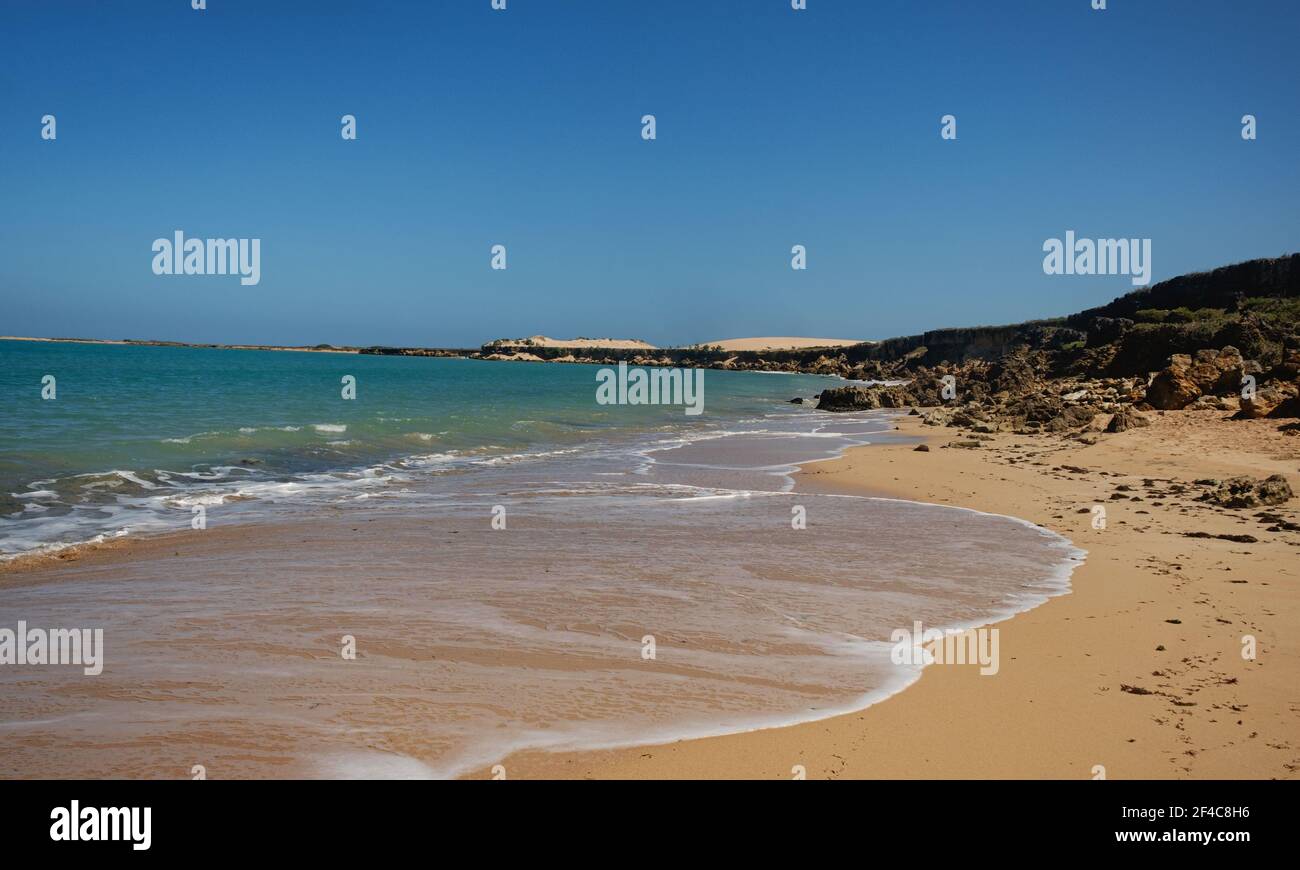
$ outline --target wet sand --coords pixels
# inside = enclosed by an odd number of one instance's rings
[[[1300,437],[1285,434],[1271,421],[1227,421],[1217,412],[1179,412],[1154,417],[1152,427],[1100,437],[1095,446],[1048,436],[997,435],[981,449],[945,448],[958,434],[921,426],[914,417],[901,422],[902,431],[928,436],[929,453],[898,445],[855,448],[841,459],[809,466],[798,477],[798,489],[890,495],[1016,515],[1061,532],[1090,553],[1073,577],[1073,592],[1000,623],[1002,667],[996,676],[981,676],[974,667],[934,665],[909,689],[865,710],[809,724],[628,750],[558,754],[521,752],[503,762],[511,778],[791,778],[799,765],[809,778],[1300,778],[1300,565],[1300,532],[1269,532],[1254,510],[1224,511],[1170,492],[1167,480],[1283,473],[1295,489],[1300,483]],[[1185,537],[1187,531],[1255,536],[1258,544]],[[1251,662],[1241,656],[1244,635],[1257,637],[1259,655]],[[1300,513],[1295,499],[1270,511],[1297,523]],[[1092,528],[1092,505],[1107,508],[1106,529]]]
[[[884,443],[899,441],[879,415],[867,421],[836,416],[804,438],[783,429],[710,437],[603,461],[585,456],[426,480],[432,490],[418,493],[414,481],[312,508],[303,519],[248,524],[214,509],[206,530],[138,538],[21,561],[0,576],[0,625],[102,629],[107,647],[102,674],[61,667],[0,668],[0,777],[175,777],[201,763],[211,778],[473,775],[523,746],[565,750],[730,733],[832,716],[903,689],[919,671],[889,663],[889,631],[919,618],[928,626],[980,623],[1062,593],[1073,560],[1068,542],[1016,520],[933,505],[788,491],[789,456],[835,456],[847,430]],[[494,529],[492,505],[508,503],[509,529]],[[796,414],[801,427],[825,418]]]
[[[1107,777],[1295,777],[1300,775],[1300,645],[1288,630],[1300,619],[1300,532],[1269,532],[1252,510],[1223,511],[1172,491],[1172,480],[1281,472],[1299,484],[1300,440],[1267,421],[1228,422],[1212,411],[1157,416],[1151,428],[1104,436],[1093,447],[1055,437],[997,435],[978,450],[944,446],[959,436],[902,418],[899,434],[928,439],[928,453],[892,438],[804,468],[794,494],[852,494],[905,498],[1022,517],[1065,535],[1090,554],[1072,578],[1073,592],[999,624],[1002,663],[996,676],[981,676],[975,667],[931,666],[915,684],[867,709],[799,725],[625,749],[574,752],[531,750],[484,758],[462,776],[490,776],[498,763],[510,778],[790,778],[798,765],[811,777],[1093,777],[1101,765]],[[57,592],[94,576],[107,583],[121,615],[175,614],[158,638],[137,637],[139,654],[193,642],[218,655],[174,662],[174,671],[68,681],[45,710],[22,707],[18,718],[51,717],[52,734],[9,729],[0,776],[188,776],[192,764],[208,762],[208,776],[431,776],[440,770],[422,761],[446,751],[423,725],[448,716],[446,661],[497,672],[573,671],[577,693],[606,654],[548,656],[526,645],[509,652],[481,637],[450,640],[430,601],[444,601],[446,591],[407,582],[378,587],[363,602],[375,610],[321,606],[321,599],[357,603],[346,587],[364,577],[387,583],[410,569],[405,554],[430,544],[430,524],[340,513],[326,519],[118,541],[7,567],[0,589],[17,594],[34,585],[46,586],[55,608],[79,625],[76,595]],[[185,586],[171,581],[196,570],[236,586],[240,573],[259,569],[285,579],[276,599],[247,608],[246,625],[186,599]],[[816,553],[854,568],[851,535],[872,536],[869,525],[828,535],[813,525]],[[782,573],[792,580],[826,570],[792,548]],[[341,669],[337,644],[345,631],[362,637],[359,660]],[[315,737],[333,742],[308,768],[302,765],[302,746]],[[601,634],[577,612],[558,627],[576,634]],[[1185,532],[1255,536],[1259,543],[1184,537]],[[697,680],[703,672],[658,665],[671,679]],[[333,567],[326,582],[302,560],[304,553]],[[474,701],[512,715],[508,694]],[[1258,638],[1258,659],[1241,658],[1242,636]],[[620,628],[635,653],[642,628],[630,621]],[[471,530],[446,527],[436,533],[446,546]],[[1107,528],[1092,529],[1092,506],[1107,507]],[[1269,512],[1300,522],[1296,501]],[[924,538],[900,545],[924,558]],[[467,695],[482,689],[470,679],[461,688]],[[541,573],[558,566],[541,559]]]

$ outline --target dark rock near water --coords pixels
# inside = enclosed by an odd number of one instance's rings
[[[818,397],[818,406],[819,410],[836,411],[871,410],[885,408],[902,408],[921,403],[903,386],[876,386],[872,387],[849,386],[824,390]]]

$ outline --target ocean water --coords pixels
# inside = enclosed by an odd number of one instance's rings
[[[187,528],[194,505],[258,508],[349,491],[376,491],[408,475],[500,466],[514,460],[586,449],[655,432],[662,437],[722,431],[730,421],[767,413],[795,394],[811,395],[830,384],[828,378],[708,372],[705,414],[692,418],[673,406],[604,406],[596,404],[593,366],[486,363],[472,360],[62,343],[0,341],[0,557],[123,533]],[[357,378],[356,400],[342,399],[342,377]],[[55,377],[56,399],[42,399],[43,377]]]
[[[789,475],[800,466],[895,437],[888,414],[832,415],[787,403],[836,383],[820,377],[706,371],[704,414],[690,418],[680,408],[596,405],[596,366],[322,354],[1,342],[0,551],[9,556],[101,537],[175,532],[165,546],[107,562],[56,566],[0,595],[0,625],[104,627],[107,665],[98,677],[61,667],[0,668],[0,773],[11,776],[184,776],[199,762],[214,776],[452,776],[482,773],[516,749],[633,745],[805,721],[863,707],[908,685],[920,670],[889,659],[894,628],[979,626],[1061,594],[1082,554],[1061,537],[1013,518],[913,502],[797,492]],[[57,377],[57,399],[39,398],[45,374]],[[344,375],[357,378],[357,400],[339,397]],[[189,527],[196,505],[206,509],[207,531]],[[339,654],[345,635],[357,645],[355,660]]]

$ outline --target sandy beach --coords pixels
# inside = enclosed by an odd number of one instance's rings
[[[1018,516],[1064,534],[1089,553],[1086,563],[1074,571],[1072,592],[1000,624],[1002,669],[990,677],[969,666],[931,665],[915,685],[861,712],[796,726],[626,750],[574,753],[520,752],[503,762],[511,778],[791,778],[799,765],[809,778],[1300,778],[1300,750],[1293,727],[1300,710],[1300,642],[1290,630],[1300,618],[1300,533],[1281,529],[1257,509],[1229,510],[1211,507],[1176,488],[1202,478],[1282,473],[1294,487],[1300,480],[1300,439],[1266,420],[1228,421],[1223,413],[1186,411],[1152,416],[1153,426],[1100,436],[1094,445],[1052,436],[997,434],[975,449],[948,446],[962,436],[901,417],[900,431],[926,438],[927,453],[906,445],[875,445],[852,450],[841,459],[810,465],[798,477],[798,489],[914,499]],[[1265,511],[1294,525],[1300,513],[1294,501]],[[1244,635],[1258,639],[1255,660],[1242,658]],[[1093,529],[1093,505],[1106,507],[1106,528]],[[1257,544],[1187,535],[1250,535]]]
[[[796,494],[852,494],[927,502],[1019,517],[1065,536],[1089,554],[1072,575],[1072,592],[999,623],[1001,663],[996,675],[982,676],[976,666],[931,665],[914,684],[865,710],[799,725],[640,747],[597,751],[520,751],[499,760],[510,778],[791,778],[801,767],[807,778],[1171,778],[1297,778],[1300,766],[1293,725],[1300,710],[1300,643],[1287,629],[1300,619],[1300,511],[1295,500],[1273,508],[1229,510],[1197,500],[1200,479],[1281,474],[1300,484],[1300,438],[1271,420],[1230,421],[1222,411],[1184,411],[1149,415],[1153,425],[1116,434],[1090,433],[1087,438],[999,433],[975,444],[955,429],[926,426],[914,415],[894,418],[898,431],[836,459],[808,464],[796,477]],[[306,546],[324,566],[380,550],[413,552],[429,539],[427,521],[353,523],[340,513],[304,523],[216,528],[202,534],[129,538],[6,562],[0,584],[11,590],[96,575],[122,585],[140,608],[167,572],[227,563],[228,573],[280,571],[272,556]],[[465,655],[456,644],[421,643],[412,649],[384,638],[391,626],[379,616],[362,624],[384,699],[434,697],[439,676],[416,663]],[[111,745],[88,745],[98,770],[118,776],[156,776],[187,768],[187,751],[164,736],[146,743],[133,760],[116,759]],[[246,751],[247,775],[274,775],[277,753],[290,744],[261,737],[259,721],[235,718],[217,732],[195,731],[192,738]],[[264,679],[253,669],[247,681],[233,672],[196,696],[199,684],[160,683],[167,696],[218,707],[262,696]],[[336,668],[315,666],[307,683],[287,700],[316,720],[320,700],[347,697],[356,684]],[[413,759],[434,752],[419,724],[438,710],[422,702],[388,710],[381,719],[410,733],[387,744]],[[339,627],[303,612],[293,619],[293,654],[328,664]],[[323,594],[316,571],[281,576],[285,608]],[[492,663],[520,669],[569,667],[569,659],[536,659],[503,651]],[[152,691],[149,680],[122,696],[123,686],[102,683],[102,695],[137,702]],[[441,627],[414,621],[411,636],[438,637]],[[378,775],[427,775],[416,764]],[[135,576],[147,564],[162,572],[146,584]],[[1257,639],[1256,658],[1241,655],[1246,636]],[[372,776],[382,755],[355,761]],[[1097,505],[1106,508],[1105,529],[1092,525]],[[463,776],[491,777],[495,761]]]

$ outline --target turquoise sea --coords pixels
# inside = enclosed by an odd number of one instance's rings
[[[0,341],[0,556],[138,530],[184,527],[192,505],[322,493],[332,488],[361,485],[399,466],[438,470],[498,464],[504,459],[630,441],[640,435],[709,432],[735,421],[787,409],[791,396],[815,394],[833,381],[824,377],[708,371],[704,414],[691,418],[678,406],[612,406],[596,404],[596,366],[346,354],[15,341]],[[344,376],[356,378],[355,399],[343,399]],[[55,398],[42,399],[45,376],[54,376]]]
[[[107,651],[102,674],[82,678],[80,670],[0,668],[0,721],[12,770],[55,777],[177,776],[199,760],[224,777],[444,777],[482,773],[517,749],[637,745],[793,723],[856,710],[903,688],[919,675],[919,663],[893,660],[891,638],[898,629],[982,626],[1065,592],[1081,553],[1060,536],[1021,520],[952,507],[795,488],[792,472],[852,447],[896,440],[891,413],[831,414],[788,402],[837,382],[825,377],[705,371],[703,414],[689,417],[681,406],[600,405],[596,399],[598,366],[286,352],[0,341],[0,554],[11,557],[81,541],[172,532],[165,547],[124,548],[109,560],[79,559],[36,568],[0,595],[0,625],[102,627]],[[339,655],[344,637],[358,644],[355,661]],[[41,398],[45,376],[53,375],[57,397]],[[341,397],[346,376],[355,377],[356,399]]]

